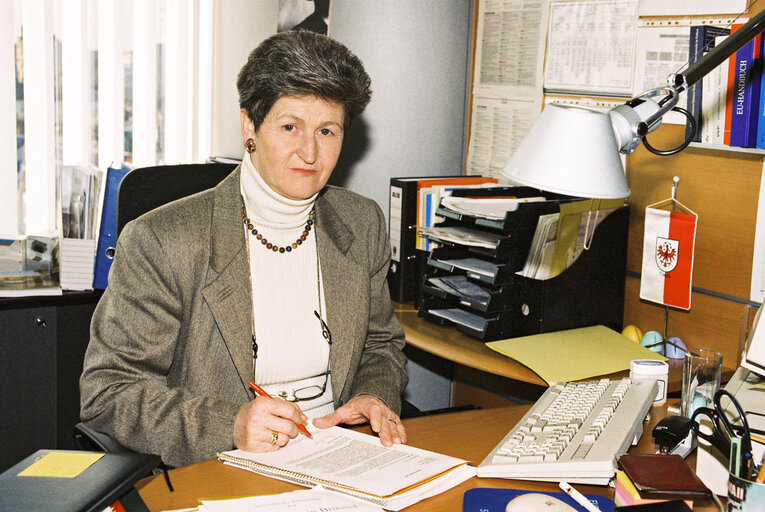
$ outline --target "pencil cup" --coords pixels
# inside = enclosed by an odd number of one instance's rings
[[[700,407],[705,407],[712,403],[714,395],[720,387],[722,362],[722,356],[719,352],[703,349],[690,349],[685,354],[684,358],[681,403],[681,415],[690,418],[695,410]]]
[[[733,474],[729,474],[727,508],[727,512],[765,512],[765,484],[760,484],[734,476]]]

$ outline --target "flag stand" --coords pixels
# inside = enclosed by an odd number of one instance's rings
[[[671,345],[677,349],[685,352],[686,348],[675,343],[668,338],[668,328],[669,306],[665,305],[664,307],[665,313],[663,339],[659,342],[647,346],[650,348],[661,343],[661,354],[666,357],[667,355],[667,344]],[[673,179],[672,190],[670,199],[672,203],[672,211],[676,211],[678,202],[677,197],[677,191],[679,180],[679,176],[674,176]],[[679,204],[684,207],[682,203]]]

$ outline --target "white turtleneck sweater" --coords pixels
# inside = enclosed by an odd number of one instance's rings
[[[329,345],[322,334],[321,324],[314,312],[319,312],[326,323],[326,310],[320,278],[315,230],[313,226],[306,240],[291,252],[280,253],[269,250],[245,228],[249,251],[255,332],[258,349],[255,367],[255,381],[274,397],[285,391],[289,397],[296,388],[323,384],[328,367]],[[317,196],[298,201],[285,198],[273,191],[255,169],[246,151],[242,162],[241,187],[248,218],[257,230],[270,242],[282,247],[292,244],[302,233]],[[331,379],[324,394],[318,399],[296,402],[309,417],[317,417],[333,412]]]

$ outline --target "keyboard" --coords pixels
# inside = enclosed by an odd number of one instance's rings
[[[616,473],[616,456],[625,453],[630,445],[638,442],[643,430],[643,423],[658,391],[656,380],[638,380],[634,382],[627,378],[619,380],[605,379],[581,382],[560,383],[548,388],[527,413],[508,433],[477,468],[477,476],[546,481],[561,481],[605,486]]]

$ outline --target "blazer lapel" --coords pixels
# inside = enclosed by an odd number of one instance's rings
[[[330,365],[334,399],[337,404],[343,391],[342,387],[351,385],[349,374],[354,349],[361,350],[361,346],[357,347],[353,340],[365,338],[362,325],[358,321],[358,310],[348,304],[363,293],[364,271],[360,266],[348,258],[346,254],[354,240],[354,236],[335,211],[329,202],[321,193],[316,203],[316,226],[318,249],[322,275],[322,281],[327,311],[326,320],[332,334],[332,347],[330,353]]]
[[[206,285],[201,292],[208,304],[245,389],[247,389],[247,381],[253,379],[251,331],[251,294],[248,276],[250,271],[241,219],[240,169],[236,168],[215,190],[210,242],[211,246],[210,267]]]

